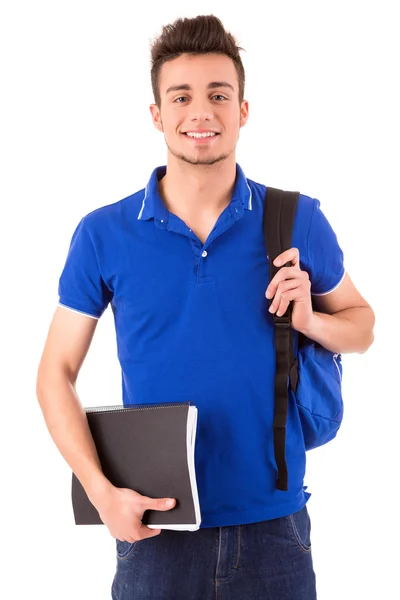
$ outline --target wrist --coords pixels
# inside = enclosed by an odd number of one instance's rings
[[[100,475],[91,481],[86,490],[87,495],[91,503],[97,508],[103,505],[108,503],[111,494],[115,487],[104,475]]]
[[[308,322],[305,326],[300,329],[299,328],[299,332],[303,334],[305,336],[311,339],[315,339],[316,332],[318,329],[318,322],[319,318],[317,313],[313,312],[312,313]]]

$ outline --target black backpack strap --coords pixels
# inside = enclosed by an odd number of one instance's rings
[[[292,305],[290,303],[286,313],[279,317],[274,314],[276,363],[275,388],[275,403],[273,431],[274,435],[274,452],[278,473],[276,485],[277,489],[284,491],[288,491],[288,472],[286,462],[286,427],[288,408],[288,381],[290,370],[294,362],[294,355],[291,322]],[[292,234],[297,206],[299,192],[284,191],[279,189],[268,187],[266,195],[264,211],[264,233],[270,268],[270,281],[280,269],[272,263],[279,254],[292,247]],[[290,266],[290,262],[283,266]]]

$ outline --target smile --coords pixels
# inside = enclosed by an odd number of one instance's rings
[[[184,133],[183,135],[188,139],[196,143],[207,143],[214,139],[218,137],[218,133],[211,132],[207,132],[207,133],[198,134],[192,133]]]

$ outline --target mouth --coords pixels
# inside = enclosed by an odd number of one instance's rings
[[[213,142],[220,134],[216,132],[213,132],[213,135],[199,136],[190,136],[185,132],[181,134],[191,142],[197,144],[205,144]]]

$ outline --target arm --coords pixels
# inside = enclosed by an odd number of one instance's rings
[[[36,393],[49,432],[58,449],[83,486],[90,500],[94,504],[113,486],[103,474],[93,439],[88,424],[85,412],[79,400],[75,387],[78,374],[91,343],[98,320],[71,310],[58,306],[52,320],[38,370]]]
[[[313,311],[313,317],[308,327],[302,333],[333,352],[348,353],[356,352],[364,354],[373,342],[374,338],[373,330],[375,322],[375,316],[373,310],[357,290],[347,273],[338,288],[328,294],[314,297],[314,301],[317,311]]]
[[[58,306],[52,321],[39,367],[37,379],[37,396],[49,431],[58,449],[81,483],[92,503],[99,512],[100,518],[107,527],[113,537],[131,542],[158,535],[162,530],[154,530],[142,524],[143,513],[147,510],[169,510],[175,506],[175,499],[168,505],[165,498],[150,498],[130,489],[116,487],[104,476],[84,409],[79,400],[75,387],[79,371],[89,348],[98,320],[71,310]]]
[[[299,250],[294,247],[284,252],[274,260],[274,264],[279,270],[267,288],[266,298],[273,299],[270,311],[281,317],[287,309],[289,302],[293,301],[292,327],[317,342],[330,351],[340,353],[365,352],[373,342],[373,330],[375,319],[372,309],[355,287],[345,270],[342,251],[332,227],[321,210],[319,201],[315,199],[310,224],[304,261],[301,268]]]
[[[271,281],[266,291],[266,297],[273,300],[269,309],[271,313],[281,316],[286,312],[289,302],[293,301],[292,327],[317,342],[330,351],[340,353],[365,352],[373,342],[373,330],[375,319],[372,309],[356,289],[347,273],[340,284],[335,290],[323,295],[315,295],[315,303],[320,312],[313,310],[311,298],[311,284],[308,273],[300,269],[299,252],[297,248],[291,248],[275,259],[274,263],[277,267],[288,262],[292,264],[288,267],[282,267]]]

